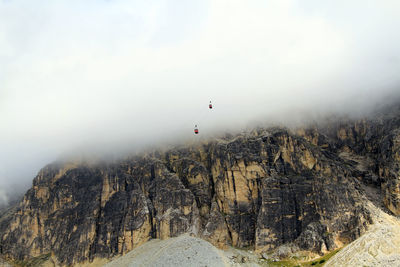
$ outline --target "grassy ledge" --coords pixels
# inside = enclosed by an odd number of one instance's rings
[[[327,254],[322,257],[315,259],[314,260],[305,262],[293,260],[292,259],[288,260],[276,261],[269,260],[266,262],[266,266],[287,267],[320,267],[324,265],[328,260],[338,252],[342,249],[337,249]]]
[[[50,259],[51,253],[47,253],[49,254],[44,254],[37,257],[35,257],[25,261],[13,261],[12,264],[16,267],[36,267],[40,266],[48,260]]]

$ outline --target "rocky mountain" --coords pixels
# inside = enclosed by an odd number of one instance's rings
[[[165,239],[188,233],[204,239],[221,248],[228,245],[241,248],[250,248],[259,253],[275,251],[281,245],[289,246],[293,250],[302,250],[322,254],[349,243],[362,235],[373,221],[370,211],[364,204],[366,196],[365,187],[378,188],[381,192],[380,197],[386,208],[396,215],[400,215],[400,105],[393,105],[362,119],[336,119],[297,129],[277,128],[259,128],[250,132],[168,149],[162,149],[126,158],[113,162],[55,162],[43,168],[34,179],[32,187],[25,195],[21,202],[0,217],[0,254],[11,260],[25,260],[43,255],[49,254],[56,265],[72,265],[100,258],[108,258],[125,253],[153,238]]]

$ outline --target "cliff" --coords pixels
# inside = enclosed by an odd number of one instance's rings
[[[0,254],[9,259],[24,260],[50,253],[57,265],[71,265],[126,253],[152,238],[164,239],[186,233],[190,233],[222,248],[227,245],[252,248],[258,252],[269,252],[284,244],[289,245],[295,249],[323,253],[338,248],[354,240],[367,230],[372,221],[369,209],[365,207],[365,197],[364,186],[380,188],[382,200],[387,208],[396,215],[400,214],[399,174],[400,160],[400,105],[395,105],[382,112],[360,120],[341,119],[300,129],[270,128],[260,128],[250,132],[171,149],[149,152],[112,162],[87,163],[83,162],[57,162],[44,167],[33,181],[33,185],[19,204],[0,218]]]

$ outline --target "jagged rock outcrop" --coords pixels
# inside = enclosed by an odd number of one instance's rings
[[[201,237],[220,247],[231,245],[239,247],[251,247],[260,252],[272,250],[283,244],[293,244],[300,249],[323,253],[348,243],[361,235],[372,221],[369,212],[363,205],[361,183],[382,187],[383,199],[387,207],[395,214],[399,214],[400,122],[397,118],[400,112],[391,110],[390,114],[369,120],[349,121],[294,130],[280,129],[258,129],[253,132],[172,149],[146,153],[115,162],[79,163],[54,163],[43,168],[33,182],[32,186],[14,212],[0,219],[0,253],[11,259],[25,259],[52,252],[59,265],[71,265],[78,262],[90,261],[97,257],[107,258],[119,254],[123,254],[152,238],[166,238],[188,233]]]
[[[384,109],[369,118],[353,122],[330,124],[328,128],[325,124],[325,129],[321,128],[319,130],[327,134],[334,143],[336,153],[345,151],[356,164],[356,168],[359,173],[354,175],[364,182],[381,187],[383,195],[383,200],[387,208],[396,215],[400,215],[400,192],[399,188],[400,180],[400,105],[397,104]]]

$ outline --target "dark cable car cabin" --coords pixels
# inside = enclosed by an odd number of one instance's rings
[[[200,133],[199,132],[197,125],[195,125],[194,132],[196,134]]]
[[[209,109],[212,109],[213,107],[211,101],[210,101],[209,105]]]

